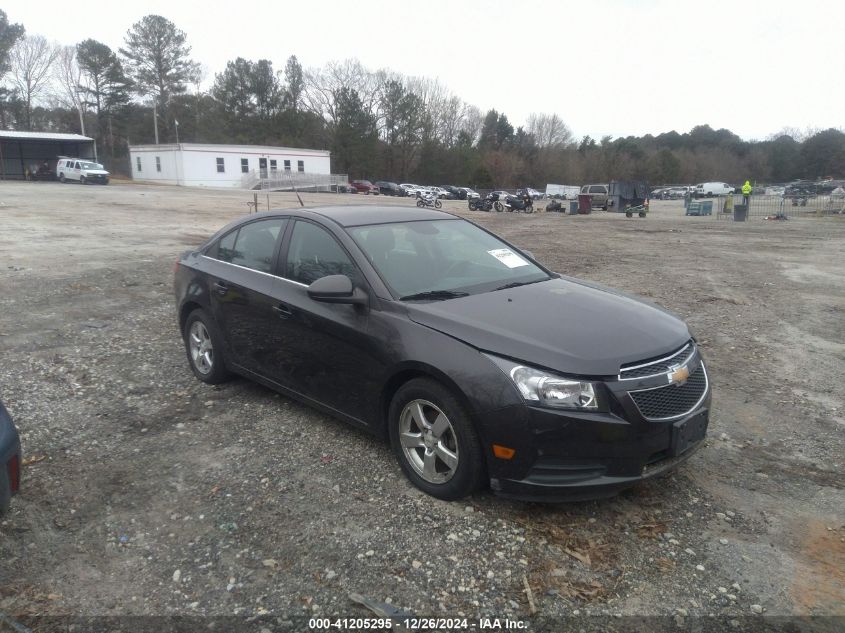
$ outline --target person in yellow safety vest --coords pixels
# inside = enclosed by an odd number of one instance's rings
[[[752,187],[749,180],[746,180],[744,185],[742,186],[743,202],[746,206],[749,205],[750,197],[752,191]]]

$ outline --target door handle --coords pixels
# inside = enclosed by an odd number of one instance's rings
[[[281,303],[273,307],[274,311],[276,311],[280,318],[286,319],[292,316],[294,312],[286,305]]]
[[[224,282],[218,281],[213,284],[213,286],[216,292],[221,295],[225,295],[228,291],[228,287]]]

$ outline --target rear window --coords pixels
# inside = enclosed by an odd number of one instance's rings
[[[601,194],[606,193],[606,188],[603,186],[591,186],[590,189],[589,193],[596,193]]]

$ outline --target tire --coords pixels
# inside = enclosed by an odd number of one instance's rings
[[[61,183],[65,183],[66,181],[65,177],[63,173],[60,173],[59,176],[59,180]]]
[[[203,309],[198,308],[191,312],[186,321],[183,330],[183,339],[189,364],[194,374],[199,380],[208,384],[216,384],[224,382],[231,377],[231,373],[227,370],[223,353],[223,343],[222,338],[214,322]],[[207,353],[199,353],[204,348]]]
[[[434,203],[434,207],[438,209],[442,208],[442,203],[440,199],[436,199]]]
[[[85,176],[80,175],[80,177],[79,184],[84,185],[86,184],[86,180]]]
[[[422,199],[418,199],[416,203],[416,206],[420,208],[424,207],[425,205],[424,201]]]
[[[632,217],[632,213],[630,212],[626,212],[626,216],[627,218],[631,218]]]
[[[497,201],[494,206],[495,210],[498,212],[502,212],[503,210],[503,205],[499,202]]]
[[[640,218],[644,218],[646,217],[646,213],[645,212],[641,212],[638,214]]]
[[[429,378],[416,378],[399,388],[390,405],[388,417],[389,432],[392,449],[406,477],[419,489],[434,497],[449,501],[462,498],[478,490],[484,482],[486,476],[483,452],[478,437],[467,413],[455,396],[441,384]],[[418,421],[420,410],[425,421],[422,425]],[[447,426],[443,427],[442,416]]]
[[[606,205],[605,204],[602,208],[603,211],[608,211],[608,206]]]

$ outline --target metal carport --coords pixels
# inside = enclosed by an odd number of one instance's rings
[[[76,134],[44,132],[31,132],[0,130],[0,179],[25,179],[28,172],[34,173],[46,160],[54,168],[58,156],[66,156],[90,159],[94,159],[94,139]]]

